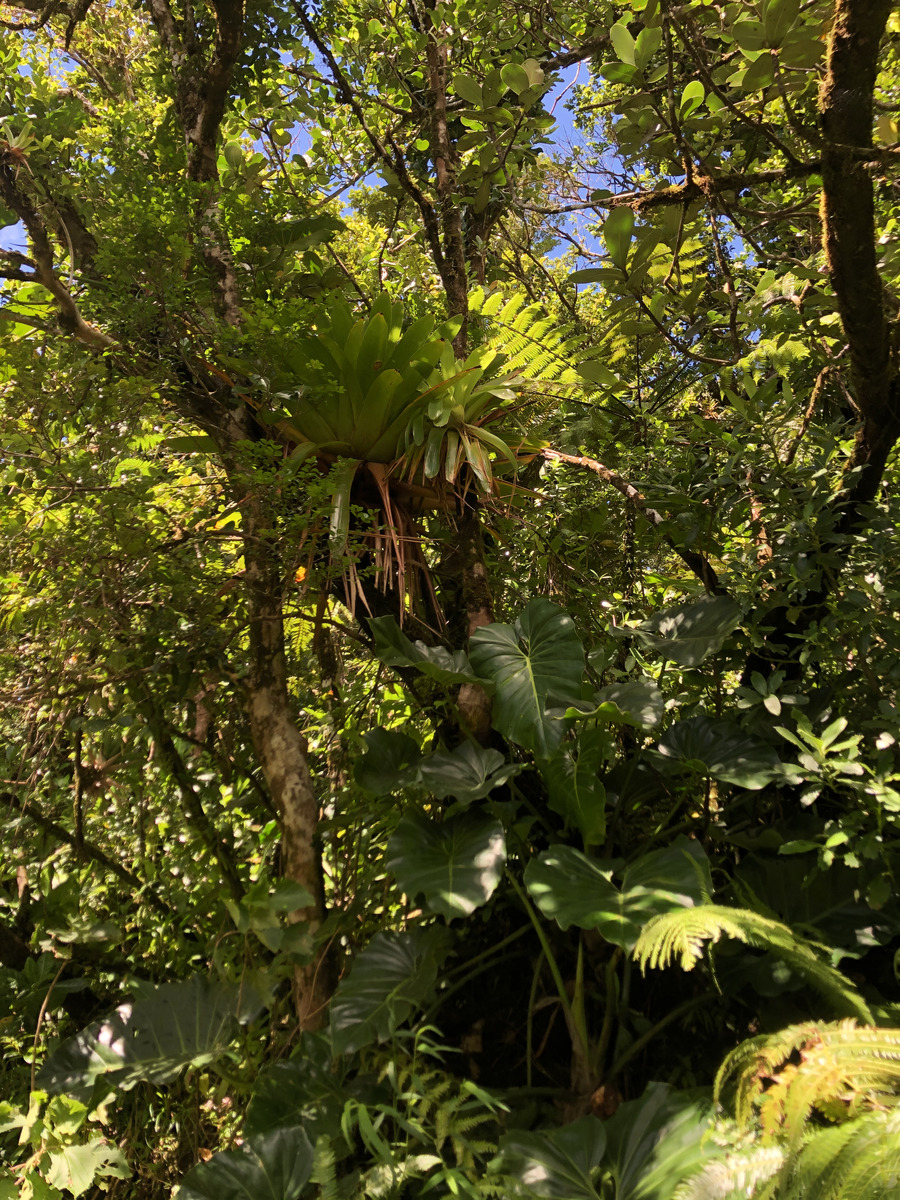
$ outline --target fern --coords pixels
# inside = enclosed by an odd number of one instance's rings
[[[578,362],[594,356],[587,335],[571,323],[565,324],[548,315],[539,303],[530,303],[524,292],[508,297],[499,291],[489,292],[478,290],[470,296],[470,311],[483,317],[486,344],[505,356],[505,369],[526,379],[542,382],[584,386],[584,381],[574,367]]]
[[[726,1155],[724,1159],[717,1159],[709,1163],[699,1172],[680,1184],[671,1200],[735,1200],[758,1195],[757,1188],[772,1178],[781,1169],[785,1156],[780,1147],[758,1145],[744,1151]]]
[[[702,954],[706,943],[715,943],[723,936],[732,938],[752,947],[773,952],[827,998],[836,1011],[850,1014],[866,1022],[872,1022],[871,1012],[848,979],[818,956],[814,944],[800,937],[786,925],[748,910],[708,904],[668,912],[654,918],[644,927],[635,947],[634,956],[644,971],[648,967],[664,967],[677,959],[684,970],[693,969]]]
[[[759,1195],[784,1200],[805,1200],[808,1196],[820,1200],[887,1200],[900,1194],[900,1113],[896,1109],[890,1112],[871,1112],[843,1125],[813,1133],[794,1160],[785,1165],[777,1178]]]
[[[774,1035],[764,1035],[745,1042],[727,1057],[716,1078],[716,1094],[729,1093],[739,1123],[747,1124],[759,1109],[764,1133],[785,1129],[794,1143],[802,1134],[813,1111],[831,1121],[843,1121],[867,1109],[891,1107],[900,1088],[900,1030],[874,1027],[858,1028],[852,1020],[829,1024],[812,1022],[793,1026]]]

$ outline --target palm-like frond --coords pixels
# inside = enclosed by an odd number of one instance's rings
[[[547,314],[540,304],[531,302],[524,292],[507,296],[502,292],[489,292],[479,289],[470,296],[470,310],[483,319],[486,344],[504,355],[507,370],[527,380],[584,386],[584,381],[576,369],[579,362],[594,355],[588,335],[573,323],[565,324]]]
[[[721,1067],[716,1080],[717,1093],[727,1092],[732,1098],[738,1121],[747,1124],[759,1110],[765,1132],[784,1128],[793,1140],[800,1135],[814,1110],[828,1120],[843,1121],[865,1109],[892,1107],[900,1090],[900,1030],[870,1026],[858,1027],[852,1019],[834,1023],[806,1023],[747,1041],[730,1054]]]
[[[836,1011],[850,1014],[866,1022],[871,1022],[871,1013],[848,979],[820,958],[813,944],[800,937],[786,925],[748,910],[708,904],[668,912],[654,918],[644,927],[635,947],[634,954],[643,971],[648,967],[664,967],[677,960],[685,971],[692,969],[700,958],[707,943],[715,943],[723,937],[732,938],[752,947],[773,952],[827,998]]]

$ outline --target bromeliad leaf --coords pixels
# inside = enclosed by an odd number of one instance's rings
[[[349,974],[340,982],[331,1005],[331,1023],[332,1045],[335,1053],[349,1053],[374,1042],[386,1040],[430,992],[443,956],[443,930],[432,928],[401,932],[378,932],[355,960]]]
[[[505,736],[541,756],[548,757],[559,743],[563,729],[562,722],[549,717],[545,711],[545,702],[550,691],[577,698],[584,669],[584,651],[572,619],[565,611],[544,598],[538,597],[530,601],[514,625],[492,624],[477,630],[470,640],[470,659],[477,673],[492,682],[496,690],[493,713],[495,727]]]
[[[606,1146],[606,1133],[603,1123],[590,1114],[560,1129],[548,1131],[515,1132],[504,1135],[500,1141],[500,1152],[490,1165],[490,1173],[504,1175],[511,1195],[522,1197],[546,1197],[555,1200],[596,1200],[597,1194],[592,1181],[592,1172],[600,1165]]]
[[[178,1200],[257,1200],[297,1200],[308,1181],[313,1167],[313,1150],[308,1137],[300,1126],[282,1128],[247,1138],[240,1148],[217,1153],[207,1162],[199,1164],[186,1175],[177,1193]]]
[[[646,854],[624,870],[620,888],[611,881],[617,870],[616,864],[591,859],[572,847],[555,846],[531,861],[525,871],[525,881],[530,893],[546,917],[555,919],[564,930],[573,925],[588,929],[597,929],[609,941],[629,951],[634,947],[646,922],[659,914],[703,903],[713,891],[709,863],[700,845],[681,835],[670,846]]]
[[[473,670],[466,654],[462,651],[451,652],[442,646],[429,647],[420,641],[412,642],[402,631],[394,618],[388,616],[371,619],[367,622],[375,640],[375,653],[382,662],[389,666],[411,667],[447,686],[471,682],[486,684],[486,680],[480,680]]]
[[[423,894],[429,910],[450,919],[468,915],[489,900],[499,882],[506,857],[505,839],[502,825],[496,820],[477,814],[461,814],[439,825],[420,813],[409,813],[403,818],[389,841],[385,861],[401,888],[411,897]]]
[[[780,774],[781,766],[777,753],[772,747],[732,723],[714,720],[703,714],[673,724],[658,743],[658,757],[661,764],[683,770],[692,770],[750,790],[760,790]]]
[[[640,625],[633,631],[636,638],[645,645],[663,652],[666,657],[684,667],[698,666],[705,658],[721,649],[725,639],[740,622],[743,613],[735,600],[725,596],[711,596],[692,603],[668,609]]]

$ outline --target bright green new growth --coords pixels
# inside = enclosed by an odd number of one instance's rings
[[[642,969],[664,967],[677,960],[685,971],[692,969],[701,958],[705,944],[718,942],[722,937],[732,938],[754,948],[771,951],[818,990],[837,1011],[849,1013],[868,1023],[873,1019],[868,1007],[845,977],[818,956],[812,944],[801,938],[786,925],[751,911],[712,904],[707,904],[663,913],[646,924],[635,946],[634,955]]]

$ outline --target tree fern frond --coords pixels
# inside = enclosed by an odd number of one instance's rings
[[[893,1105],[900,1090],[900,1030],[875,1027],[857,1027],[853,1020],[829,1024],[812,1022],[793,1026],[779,1033],[750,1039],[728,1056],[717,1075],[716,1094],[730,1093],[738,1122],[746,1125],[759,1109],[764,1132],[774,1133],[783,1128],[794,1146],[801,1139],[813,1110],[830,1121],[843,1122],[865,1109]]]
[[[664,913],[653,919],[644,927],[635,947],[634,956],[644,971],[648,967],[664,967],[677,959],[684,970],[691,970],[702,955],[705,943],[715,943],[724,936],[740,941],[752,947],[772,952],[826,997],[836,1010],[857,1017],[868,1024],[872,1019],[870,1011],[849,980],[819,957],[813,944],[799,936],[786,925],[748,910],[709,904]]]
[[[707,1164],[698,1173],[681,1183],[673,1195],[671,1200],[738,1200],[757,1195],[757,1189],[778,1173],[784,1161],[784,1152],[777,1146],[758,1145],[744,1151],[726,1155]]]
[[[896,1109],[890,1112],[870,1112],[843,1125],[814,1132],[760,1195],[768,1200],[888,1200],[900,1194],[900,1113]]]
[[[470,310],[482,316],[486,345],[505,355],[505,370],[529,380],[584,386],[584,382],[574,368],[578,361],[594,355],[595,351],[586,332],[581,334],[571,323],[561,322],[522,292],[508,297],[501,292],[486,293],[479,289],[470,298]]]

